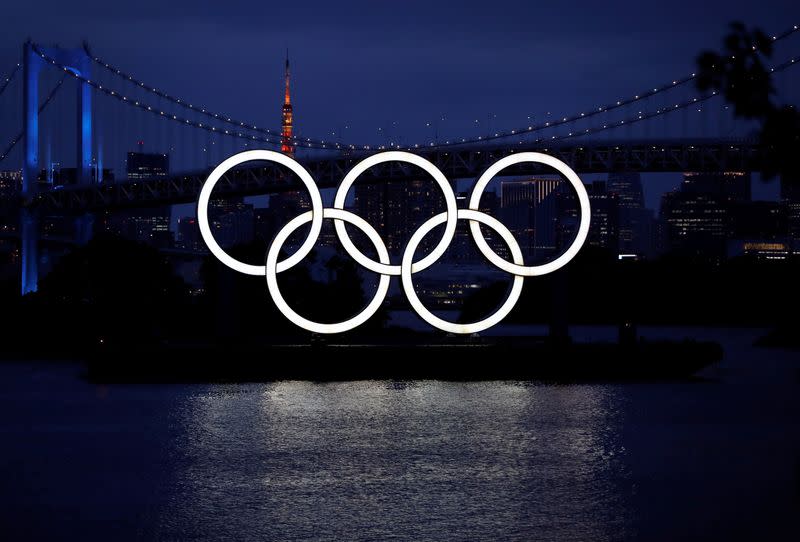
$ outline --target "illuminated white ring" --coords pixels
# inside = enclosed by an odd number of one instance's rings
[[[525,266],[508,262],[495,253],[488,244],[482,234],[479,224],[475,221],[470,221],[470,230],[479,250],[492,264],[509,273],[520,276],[538,276],[550,273],[564,266],[577,255],[588,236],[591,214],[589,198],[586,189],[579,177],[566,163],[552,156],[535,152],[524,152],[508,156],[496,162],[484,172],[473,187],[469,202],[469,209],[478,210],[480,205],[480,198],[488,183],[502,170],[510,166],[524,162],[541,163],[552,167],[561,173],[570,183],[577,194],[580,207],[580,221],[577,235],[566,251],[553,261],[541,265]]]
[[[236,271],[250,275],[263,276],[266,272],[265,266],[246,264],[228,255],[215,240],[211,231],[208,219],[208,204],[214,187],[223,175],[236,166],[249,161],[265,161],[274,162],[287,167],[298,176],[309,192],[313,216],[311,220],[311,227],[307,238],[298,250],[291,256],[277,264],[277,271],[281,272],[292,267],[301,261],[313,248],[321,231],[323,215],[323,207],[321,195],[312,177],[302,165],[286,155],[271,150],[250,150],[233,155],[222,162],[213,170],[203,185],[198,199],[197,210],[198,223],[202,238],[212,254],[225,265]]]
[[[412,279],[411,263],[418,245],[427,233],[440,224],[446,221],[445,213],[441,213],[428,220],[419,227],[412,236],[403,254],[401,265],[401,281],[406,296],[411,306],[418,315],[430,325],[447,332],[459,334],[467,334],[480,332],[493,326],[502,320],[513,308],[519,298],[523,284],[523,277],[519,275],[514,276],[513,283],[507,299],[496,312],[484,319],[470,324],[460,324],[449,322],[438,317],[429,311],[421,302],[415,291]],[[457,211],[457,218],[483,223],[497,232],[509,247],[514,262],[520,266],[523,262],[523,256],[520,248],[512,233],[500,222],[489,215],[478,211],[461,209]]]
[[[266,261],[266,277],[268,289],[274,303],[284,316],[297,326],[312,332],[324,334],[341,333],[359,326],[371,317],[380,307],[387,294],[390,280],[389,275],[380,275],[377,290],[372,300],[360,313],[346,321],[332,324],[327,324],[315,322],[302,317],[289,306],[281,295],[277,281],[277,273],[281,272],[278,268],[277,260],[281,247],[286,240],[298,227],[312,220],[313,211],[308,211],[293,219],[278,232],[269,249]],[[347,222],[360,229],[366,234],[375,246],[380,261],[385,264],[389,262],[389,255],[385,245],[376,230],[363,219],[357,215],[341,209],[325,208],[320,216],[331,219]]]
[[[343,209],[350,188],[359,175],[378,164],[393,161],[410,163],[419,167],[428,173],[438,184],[444,196],[446,209],[446,224],[443,237],[430,254],[418,262],[412,263],[411,272],[416,273],[432,265],[444,254],[454,237],[457,224],[457,205],[455,195],[447,178],[433,163],[415,154],[399,151],[387,151],[367,158],[355,165],[347,174],[338,188],[334,199],[334,208]],[[354,245],[347,232],[345,224],[337,219],[334,223],[338,238],[346,252],[362,266],[376,273],[396,276],[401,274],[401,266],[376,262],[366,256]]]

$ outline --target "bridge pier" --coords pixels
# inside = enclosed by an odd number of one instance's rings
[[[23,111],[24,157],[22,187],[22,197],[24,201],[29,201],[36,196],[38,190],[39,162],[39,76],[42,69],[48,65],[35,48],[33,43],[29,41],[23,45]],[[77,141],[76,171],[78,184],[87,186],[91,183],[92,147],[92,89],[88,84],[80,82],[77,103]],[[38,284],[38,261],[39,215],[38,211],[23,209],[20,220],[21,246],[21,295],[36,291]],[[46,55],[75,73],[87,78],[91,78],[91,60],[85,49],[66,50],[58,48],[48,48],[43,50]],[[83,227],[77,228],[78,234],[83,235]]]
[[[94,215],[87,213],[78,217],[74,220],[75,236],[76,243],[79,245],[86,245],[92,238],[94,222]]]
[[[20,214],[20,235],[21,243],[20,247],[21,273],[21,294],[23,295],[36,291],[38,282],[38,264],[39,214],[37,210],[33,209],[23,208]]]

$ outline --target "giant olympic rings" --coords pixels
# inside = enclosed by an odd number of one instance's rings
[[[575,257],[587,238],[591,215],[588,194],[579,177],[567,164],[549,155],[535,152],[517,153],[501,159],[486,170],[473,187],[467,209],[458,209],[454,192],[448,180],[436,166],[420,156],[400,151],[383,152],[364,159],[351,169],[337,189],[333,208],[323,208],[321,195],[312,177],[302,165],[284,154],[267,150],[250,150],[231,156],[216,167],[203,185],[198,200],[197,214],[201,235],[212,254],[225,265],[243,274],[266,276],[268,290],[278,309],[294,324],[309,331],[328,334],[348,331],[362,324],[379,309],[387,293],[391,276],[400,276],[404,292],[413,310],[424,320],[434,327],[448,332],[462,334],[479,332],[497,324],[509,313],[519,298],[524,277],[545,275],[562,267]],[[310,195],[312,209],[293,219],[279,231],[269,249],[264,266],[247,264],[231,257],[215,241],[208,221],[208,205],[214,186],[230,169],[250,161],[267,161],[286,166],[299,177]],[[513,235],[499,220],[479,211],[480,198],[490,180],[506,167],[525,162],[540,163],[554,168],[566,178],[577,194],[580,207],[580,221],[576,237],[564,253],[554,260],[541,265],[525,266],[522,253]],[[334,219],[335,230],[344,249],[361,266],[380,275],[377,290],[373,298],[359,314],[343,322],[326,324],[311,321],[297,314],[284,300],[277,283],[277,275],[297,265],[312,249],[320,234],[323,219]],[[469,220],[471,233],[479,250],[492,264],[514,276],[513,284],[506,300],[496,312],[480,321],[468,325],[448,322],[436,316],[423,306],[414,289],[412,275],[433,265],[445,252],[453,239],[458,219]],[[345,200],[352,185],[361,174],[373,167],[384,162],[403,162],[420,167],[434,179],[444,196],[446,210],[423,223],[412,236],[403,254],[401,265],[391,265],[387,249],[376,230],[362,218],[344,209]],[[308,236],[296,252],[282,261],[277,261],[280,251],[287,238],[302,225],[311,222]],[[344,224],[348,223],[364,232],[375,247],[379,262],[367,257],[353,244]],[[492,228],[509,247],[513,262],[506,261],[491,249],[483,236],[479,224]],[[430,254],[415,263],[414,255],[421,241],[433,228],[445,224],[443,235]]]

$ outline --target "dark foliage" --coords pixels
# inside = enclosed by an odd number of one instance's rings
[[[188,302],[188,290],[183,281],[173,272],[169,262],[155,249],[139,243],[111,236],[102,236],[94,239],[84,246],[77,247],[59,260],[51,272],[40,281],[38,292],[24,297],[19,302],[17,338],[29,340],[41,331],[45,331],[48,341],[61,342],[65,348],[93,343],[100,340],[109,341],[133,338],[144,341],[175,333],[186,322],[184,309]]]
[[[800,292],[790,286],[800,271],[800,258],[777,261],[765,261],[747,257],[741,257],[720,263],[696,258],[692,255],[673,254],[656,261],[617,261],[597,250],[585,250],[570,265],[558,272],[526,282],[520,301],[507,322],[548,324],[561,303],[566,303],[568,322],[575,324],[618,324],[625,321],[657,325],[718,325],[795,326],[798,322],[797,312],[791,308],[800,303]],[[565,280],[560,285],[558,273],[565,273]],[[503,297],[490,306],[498,306]]]
[[[203,308],[209,315],[208,323],[214,326],[209,332],[217,332],[227,336],[252,339],[270,337],[278,341],[282,340],[308,338],[309,333],[297,327],[286,319],[276,308],[269,295],[265,278],[245,275],[233,272],[213,258],[207,258],[200,270],[205,289]],[[304,318],[321,323],[331,323],[349,318],[359,312],[368,301],[363,290],[362,280],[354,260],[336,253],[323,265],[328,277],[326,282],[314,280],[309,265],[315,265],[318,256],[314,251],[306,259],[307,264],[302,264],[278,275],[280,293],[292,309]],[[252,243],[232,248],[230,254],[241,261],[257,264],[265,259],[266,247],[263,242],[257,240]],[[379,329],[387,317],[386,311],[380,311],[370,321],[353,332],[368,333]],[[285,259],[286,254],[282,254],[279,260]]]
[[[747,29],[743,23],[731,23],[730,33],[725,37],[722,52],[706,51],[698,56],[697,87],[703,91],[713,90],[721,93],[732,106],[737,117],[759,121],[761,125],[760,141],[767,155],[761,177],[767,180],[779,175],[786,181],[796,184],[800,183],[800,161],[796,160],[800,153],[800,113],[795,106],[776,104],[774,100],[774,89],[770,70],[767,64],[773,53],[772,39],[759,29]]]

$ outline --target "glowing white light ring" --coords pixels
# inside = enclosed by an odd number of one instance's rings
[[[513,308],[519,298],[523,283],[523,277],[515,273],[512,286],[507,299],[496,312],[484,319],[470,324],[460,324],[449,322],[438,317],[428,310],[421,302],[415,291],[412,279],[412,261],[417,247],[427,233],[447,219],[444,212],[430,219],[421,225],[412,236],[403,254],[401,265],[401,281],[406,296],[414,311],[430,325],[444,331],[459,334],[467,334],[480,332],[493,326],[502,320]],[[501,223],[496,219],[480,211],[462,209],[457,211],[457,219],[469,219],[471,224],[482,223],[495,230],[507,244],[512,254],[513,261],[520,266],[523,262],[523,256],[521,250],[512,233]]]
[[[275,304],[282,314],[294,324],[309,331],[322,334],[328,334],[345,332],[359,326],[371,317],[380,307],[387,294],[390,280],[388,275],[380,275],[378,286],[375,295],[370,303],[357,315],[342,322],[331,324],[325,324],[311,321],[301,316],[290,307],[281,295],[277,281],[277,273],[281,272],[277,263],[277,259],[281,248],[288,237],[299,227],[315,218],[313,211],[308,211],[293,219],[278,232],[269,249],[266,261],[266,279],[269,292]],[[381,263],[388,264],[389,260],[389,255],[385,245],[376,230],[360,217],[348,211],[326,207],[319,216],[326,218],[347,222],[360,229],[367,235],[374,245]]]
[[[495,253],[488,244],[482,234],[479,224],[475,221],[470,221],[470,230],[479,250],[492,264],[509,273],[520,276],[539,276],[553,272],[567,264],[570,260],[576,256],[588,236],[591,213],[589,198],[584,185],[576,173],[564,162],[552,156],[535,152],[525,152],[508,156],[496,162],[484,172],[473,187],[469,202],[469,209],[479,210],[480,204],[480,198],[488,183],[502,170],[510,166],[524,162],[541,163],[552,167],[561,173],[570,183],[577,194],[580,207],[580,221],[577,235],[566,251],[553,261],[541,265],[525,266],[508,262]]]
[[[286,155],[271,150],[250,150],[233,155],[218,165],[211,173],[202,188],[198,199],[197,214],[198,223],[202,238],[212,254],[225,265],[238,272],[250,275],[263,276],[266,272],[265,266],[246,264],[228,255],[215,240],[211,231],[208,219],[208,205],[214,187],[221,177],[231,169],[245,162],[252,161],[263,161],[274,162],[287,167],[298,176],[309,192],[311,201],[312,212],[311,227],[308,237],[297,251],[291,256],[277,264],[277,271],[281,272],[292,267],[301,261],[312,249],[317,240],[322,227],[323,209],[321,195],[312,177],[302,165]]]
[[[457,222],[457,205],[455,195],[448,180],[440,170],[431,162],[419,156],[407,152],[397,151],[388,151],[368,157],[355,165],[347,174],[337,190],[334,202],[334,208],[343,209],[350,188],[359,175],[378,164],[392,161],[409,163],[418,166],[429,174],[439,186],[444,196],[446,208],[446,225],[442,239],[428,255],[418,262],[412,263],[411,272],[416,273],[434,264],[444,253],[454,238]],[[338,238],[346,252],[361,265],[371,271],[384,275],[401,275],[401,266],[378,263],[364,255],[353,243],[347,232],[345,224],[337,220],[334,223]]]
[[[587,237],[591,215],[588,195],[578,176],[562,161],[545,154],[529,152],[509,156],[492,165],[475,184],[469,202],[470,209],[457,210],[454,192],[446,178],[431,162],[412,154],[398,151],[386,152],[365,159],[350,171],[336,192],[335,208],[323,208],[320,194],[310,174],[298,163],[283,154],[266,150],[253,150],[234,155],[215,168],[203,186],[198,201],[198,220],[202,236],[209,249],[221,262],[235,270],[250,275],[265,274],[270,295],[281,313],[299,327],[316,333],[339,333],[358,327],[376,312],[387,295],[391,275],[400,275],[404,291],[413,309],[429,324],[445,331],[462,334],[479,332],[496,324],[508,314],[519,299],[524,276],[544,275],[562,267],[577,254]],[[214,186],[226,172],[237,165],[250,160],[272,161],[286,166],[299,176],[311,194],[312,210],[298,216],[281,229],[269,249],[265,266],[248,265],[228,256],[213,238],[208,220],[208,205]],[[478,211],[481,195],[489,181],[503,169],[521,162],[536,162],[551,166],[563,174],[576,190],[581,208],[581,220],[576,238],[564,254],[552,262],[537,266],[524,266],[521,250],[512,233],[496,219]],[[355,317],[336,324],[322,324],[305,319],[288,306],[281,294],[277,282],[277,275],[299,263],[312,249],[320,234],[323,218],[333,219],[340,240],[349,253],[360,265],[381,275],[376,293],[371,302]],[[348,190],[359,175],[371,167],[387,161],[401,161],[417,165],[430,174],[443,190],[447,210],[423,223],[412,236],[403,254],[400,266],[392,266],[386,247],[375,229],[360,217],[343,209]],[[425,308],[414,291],[412,274],[428,267],[441,257],[453,239],[458,218],[469,220],[471,231],[480,251],[497,267],[515,276],[507,299],[496,312],[481,321],[469,324],[457,324],[440,319]],[[344,221],[362,230],[375,245],[379,261],[368,258],[355,247],[347,234]],[[514,264],[503,260],[489,247],[480,230],[480,222],[494,229],[509,246]],[[277,261],[282,246],[293,232],[310,221],[312,231],[296,253],[281,262]],[[432,253],[418,262],[413,261],[415,252],[423,238],[435,227],[445,223],[445,234]]]

